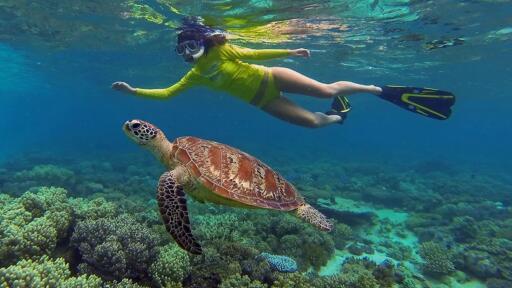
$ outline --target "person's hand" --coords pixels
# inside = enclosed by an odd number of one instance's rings
[[[310,51],[308,49],[302,48],[297,49],[291,50],[291,54],[294,56],[304,57],[309,58],[310,56]]]
[[[136,89],[132,87],[128,84],[124,82],[114,82],[111,87],[113,88],[111,89],[117,90],[122,92],[134,94],[136,91]]]

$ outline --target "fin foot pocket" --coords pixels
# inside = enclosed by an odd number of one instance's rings
[[[342,119],[343,120],[337,123],[339,124],[343,124],[343,123],[347,117],[348,113],[351,109],[351,106],[348,100],[345,96],[335,96],[333,99],[331,106],[331,110],[330,110],[324,113],[327,115],[339,115]]]
[[[379,97],[396,105],[402,108],[430,118],[441,120],[445,120],[449,118],[452,112],[451,108],[455,103],[455,97],[451,92],[429,88],[386,85],[382,87],[382,92]]]

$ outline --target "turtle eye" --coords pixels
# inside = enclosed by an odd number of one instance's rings
[[[139,123],[135,123],[131,126],[132,128],[133,129],[137,129],[142,125]]]

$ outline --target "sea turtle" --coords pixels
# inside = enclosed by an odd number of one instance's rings
[[[167,230],[183,249],[193,254],[201,254],[201,247],[192,234],[186,204],[185,191],[195,199],[201,202],[209,202],[236,207],[251,208],[264,208],[292,212],[298,217],[325,231],[331,231],[332,223],[320,212],[305,202],[294,186],[289,183],[280,175],[259,160],[237,149],[224,144],[192,137],[180,137],[170,142],[159,128],[147,122],[140,120],[131,120],[124,123],[123,129],[127,136],[135,142],[151,151],[169,170],[161,175],[158,185],[157,194],[159,209],[163,221]]]

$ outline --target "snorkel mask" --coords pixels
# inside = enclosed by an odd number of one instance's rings
[[[178,32],[178,43],[175,49],[177,54],[184,57],[186,62],[196,62],[203,54],[207,53],[208,48],[206,42],[208,38],[217,34],[224,34],[223,31],[211,28],[203,23],[203,19],[199,17],[187,17],[182,20],[182,25],[176,29]]]
[[[194,62],[196,61],[204,54],[205,48],[202,40],[187,40],[177,44],[175,49],[177,54],[184,57],[186,62]]]

